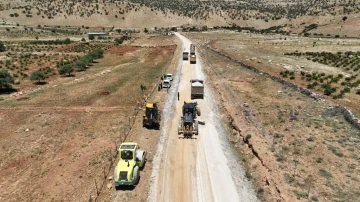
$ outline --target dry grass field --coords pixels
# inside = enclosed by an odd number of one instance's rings
[[[326,96],[321,101],[317,101],[279,83],[261,74],[256,73],[218,54],[202,45],[207,44],[211,47],[234,58],[271,74],[282,78],[279,72],[286,70],[293,71],[297,75],[300,71],[313,72],[323,72],[327,74],[349,73],[344,69],[316,63],[303,58],[283,55],[288,52],[323,51],[341,52],[345,51],[358,50],[359,40],[322,40],[302,38],[277,36],[244,35],[238,34],[186,34],[200,46],[207,73],[214,82],[210,84],[218,93],[218,100],[223,116],[224,122],[228,124],[230,141],[243,160],[243,164],[247,169],[246,177],[253,182],[259,197],[264,201],[309,201],[357,201],[360,197],[359,189],[360,157],[359,150],[360,134],[358,130],[348,123],[341,114],[331,113],[329,107],[341,104],[351,107],[357,115],[359,96],[353,90],[340,99],[336,99]],[[301,86],[306,87],[300,77],[294,79],[284,78]],[[318,89],[312,89],[318,93],[323,93]]]
[[[141,127],[142,107],[144,96],[159,102],[166,96],[166,92],[152,93],[160,77],[165,71],[169,71],[173,68],[175,59],[173,57],[176,46],[173,36],[160,39],[173,46],[157,47],[136,47],[123,45],[111,47],[105,51],[103,58],[99,59],[86,71],[76,73],[74,77],[55,77],[47,84],[40,86],[32,85],[18,88],[24,93],[16,95],[1,95],[4,99],[0,104],[0,120],[2,124],[0,162],[0,189],[3,190],[0,195],[2,201],[86,201],[90,198],[114,198],[113,193],[106,187],[110,181],[106,178],[113,175],[113,164],[116,158],[115,147],[122,141],[138,141],[145,150],[149,151],[148,161],[138,188],[132,193],[136,193],[140,200],[147,196],[139,189],[147,187],[151,164],[152,153],[154,152],[158,136],[157,131],[148,131]],[[143,93],[140,88],[141,83],[147,87]],[[95,180],[99,190],[99,197],[96,193]],[[131,127],[133,132],[128,133]]]
[[[211,41],[210,45],[214,48],[222,51],[232,57],[243,62],[257,67],[262,70],[270,73],[309,89],[330,99],[337,103],[360,110],[358,103],[360,97],[358,94],[358,85],[360,84],[359,69],[359,51],[360,41],[356,39],[318,38],[310,38],[293,36],[271,35],[266,36],[253,34],[210,34],[215,40]],[[326,86],[322,85],[329,83],[331,87],[336,90],[327,96],[326,92]],[[332,99],[337,96],[341,99]],[[347,92],[340,93],[345,90]]]

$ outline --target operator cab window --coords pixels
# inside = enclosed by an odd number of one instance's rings
[[[121,151],[121,158],[125,160],[129,160],[133,159],[133,152],[128,150],[123,150],[125,151]]]

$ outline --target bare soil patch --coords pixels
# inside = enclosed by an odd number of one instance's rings
[[[129,52],[131,52],[136,50],[139,49],[133,46],[115,46],[113,47],[108,50],[107,49],[107,53],[118,55],[123,55]]]

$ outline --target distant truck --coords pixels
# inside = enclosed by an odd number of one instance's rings
[[[196,64],[196,55],[191,55],[190,58],[190,64]]]
[[[183,52],[183,60],[188,60],[189,56],[189,52]]]
[[[202,80],[196,79],[192,79],[194,80],[190,80],[191,86],[191,99],[198,98],[199,98],[203,99],[204,97],[204,81]]]
[[[196,45],[192,44],[190,46],[190,55],[195,55],[195,46]]]

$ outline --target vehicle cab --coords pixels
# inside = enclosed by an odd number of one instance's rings
[[[168,79],[164,80],[163,79],[162,86],[164,88],[170,88],[171,87],[171,83],[170,80],[166,80]]]
[[[171,74],[166,74],[165,80],[169,80],[172,81],[173,79],[173,75]]]

